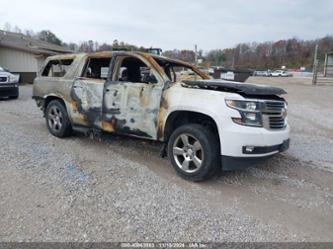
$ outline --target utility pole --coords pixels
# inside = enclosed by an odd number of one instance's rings
[[[317,84],[318,64],[318,51],[319,45],[317,44],[316,43],[314,57],[313,72],[313,77],[312,84],[315,85]]]
[[[233,57],[232,60],[232,64],[231,69],[235,69],[236,59],[236,52],[237,54],[237,60],[238,60],[242,51],[241,52],[242,48],[242,45],[241,44],[237,45],[234,49]]]
[[[231,69],[234,69],[235,65],[235,57],[236,49],[234,49],[234,51],[232,61]]]
[[[327,77],[327,73],[328,59],[328,55],[326,52],[325,56],[324,69],[324,77]]]
[[[197,44],[195,44],[195,65],[198,66],[198,55],[197,48]]]

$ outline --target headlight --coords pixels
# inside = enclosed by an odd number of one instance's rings
[[[235,109],[243,111],[249,111],[256,112],[260,111],[260,103],[255,101],[250,101],[232,100],[226,100],[226,102],[227,106],[228,106]]]
[[[9,76],[9,83],[18,83],[19,77],[19,76],[11,74]]]
[[[9,78],[8,79],[9,83],[14,83],[15,79],[16,78],[12,75],[9,75]]]
[[[262,122],[261,107],[261,103],[260,103],[256,101],[251,101],[231,100],[226,100],[226,105],[231,108],[238,110],[241,116],[241,118],[237,118],[233,117],[232,120],[236,123],[241,125],[257,127],[261,127],[263,126]]]

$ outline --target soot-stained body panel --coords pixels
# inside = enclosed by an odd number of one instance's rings
[[[137,83],[112,82],[108,85],[107,83],[104,100],[104,109],[103,124],[102,128],[106,130],[116,131],[120,133],[124,133],[152,139],[157,139],[157,119],[160,107],[160,100],[162,91],[160,85]]]
[[[104,86],[104,80],[98,80],[79,78],[74,81],[71,91],[72,105],[76,110],[73,110],[72,118],[77,124],[84,125],[91,127],[101,127],[102,111],[103,90]]]

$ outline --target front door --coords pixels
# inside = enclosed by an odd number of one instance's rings
[[[137,55],[118,55],[114,62],[112,78],[105,83],[102,129],[106,131],[125,134],[152,139],[157,139],[157,124],[163,85],[163,80],[159,74],[152,67],[149,62]]]

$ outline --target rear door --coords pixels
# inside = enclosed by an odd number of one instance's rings
[[[109,74],[110,63],[111,61],[111,57],[105,57],[93,58],[88,58],[85,66],[81,76],[76,78],[74,81],[71,92],[72,103],[71,103],[73,111],[72,116],[73,123],[93,128],[94,127],[99,128],[101,127],[103,95],[104,85]]]
[[[121,133],[151,139],[157,139],[157,124],[163,85],[163,79],[147,60],[138,55],[118,55],[114,58],[113,67],[113,73],[111,78],[105,84],[104,106],[102,127],[105,131]]]

